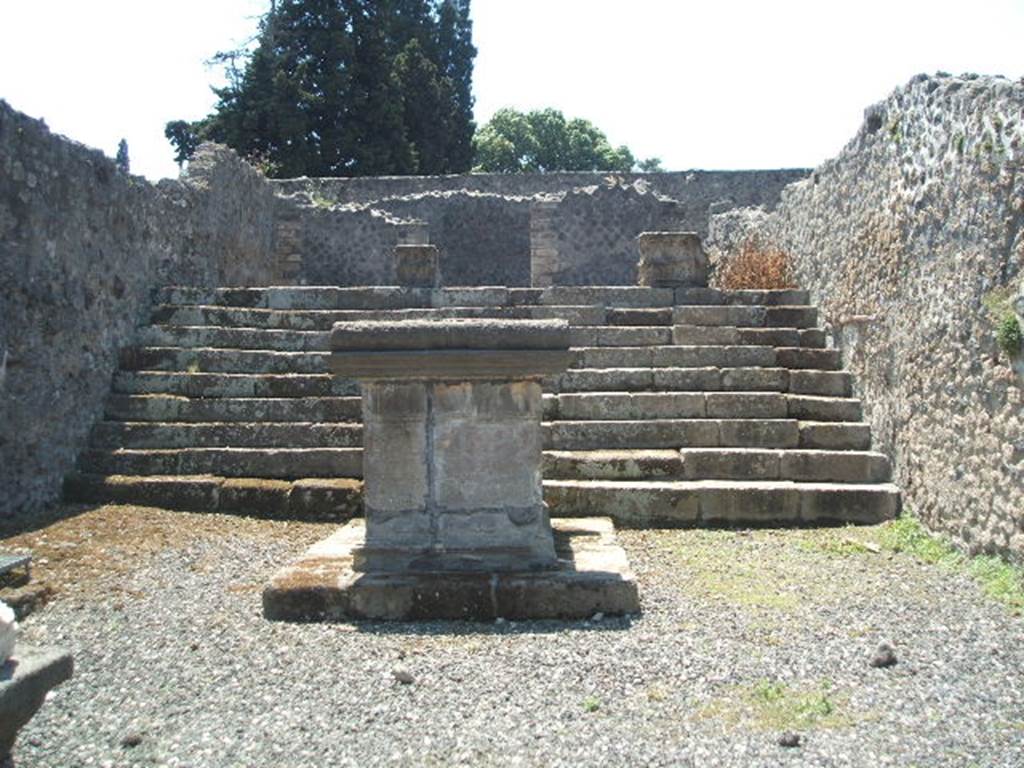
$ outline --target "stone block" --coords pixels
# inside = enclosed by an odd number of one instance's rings
[[[640,257],[638,263],[638,281],[641,286],[674,288],[687,286],[702,287],[707,285],[708,259],[702,248],[700,237],[696,232],[642,232],[635,239]]]
[[[621,547],[616,542],[610,520],[599,518],[552,521],[557,568],[547,570],[445,572],[433,570],[367,573],[352,569],[353,554],[363,546],[365,531],[362,521],[355,520],[313,547],[294,564],[277,572],[263,593],[264,615],[271,620],[309,621],[462,619],[466,620],[521,619],[580,619],[600,612],[612,616],[640,611],[635,580]]]
[[[439,281],[439,257],[438,250],[435,246],[418,244],[397,244],[394,249],[395,279],[397,285],[407,287],[432,288],[437,286]]]
[[[797,519],[800,512],[800,494],[795,485],[781,485],[770,482],[733,483],[706,481],[700,495],[700,519],[703,524],[758,523],[787,522]]]

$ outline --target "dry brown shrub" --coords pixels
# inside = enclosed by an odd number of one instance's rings
[[[763,290],[792,288],[797,286],[792,273],[789,254],[777,247],[764,245],[757,238],[748,238],[741,243],[736,251],[723,259],[717,270],[717,283],[720,288],[728,290],[755,289]]]

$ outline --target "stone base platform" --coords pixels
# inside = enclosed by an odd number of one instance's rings
[[[20,642],[16,648],[14,656],[4,664],[0,664],[0,761],[11,752],[19,729],[27,723],[44,702],[46,695],[51,689],[70,678],[73,672],[73,662],[70,652],[49,648],[34,648]]]
[[[463,619],[467,620],[581,619],[599,612],[608,615],[637,613],[640,609],[637,587],[623,549],[617,543],[610,518],[552,519],[558,568],[543,571],[459,573],[437,572],[367,573],[352,571],[352,552],[364,542],[364,521],[354,520],[306,552],[297,562],[279,571],[263,592],[264,615],[267,619],[293,621],[395,620]]]

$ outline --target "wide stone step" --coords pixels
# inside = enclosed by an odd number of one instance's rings
[[[787,394],[779,392],[587,392],[544,395],[544,418],[549,421],[557,419],[583,420],[712,418],[791,418],[818,421],[861,421],[860,400]]]
[[[675,292],[675,304],[680,305],[730,305],[753,306],[794,306],[811,304],[809,291],[796,289],[754,290],[727,290],[694,287],[692,288],[678,288]]]
[[[207,326],[186,326],[152,325],[139,330],[137,338],[138,347],[179,347],[281,351],[328,351],[330,333],[326,331],[301,331],[253,328],[234,328]]]
[[[580,451],[552,450],[543,451],[543,475],[549,479],[661,479],[682,477],[682,460],[679,450],[661,449],[603,449]]]
[[[871,447],[870,425],[863,423],[835,422],[802,422],[792,419],[685,419],[610,420],[561,420],[544,423],[544,448],[555,450],[586,450],[630,448],[650,449],[659,448],[707,447],[789,448],[865,451]]]
[[[576,347],[576,368],[613,368],[666,367],[687,368],[710,367],[755,367],[797,369],[838,370],[841,366],[840,351],[833,349],[813,349],[794,347],[701,345],[697,346],[670,345],[664,346]]]
[[[673,330],[673,343],[683,345],[705,345],[714,344],[734,346],[755,345],[785,347],[823,348],[827,345],[824,330],[815,328],[757,328],[730,326],[696,325],[674,325]]]
[[[208,326],[286,330],[327,331],[337,322],[375,320],[470,318],[535,319],[563,319],[573,325],[602,325],[605,321],[604,305],[551,306],[459,307],[360,310],[275,310],[260,308],[225,307],[212,305],[180,305],[166,304],[155,308],[151,320],[154,324],[185,326]]]
[[[335,378],[328,374],[312,375],[270,375],[144,371],[131,372],[119,371],[114,376],[113,387],[114,393],[131,395],[162,394],[178,395],[196,398],[300,398],[324,396],[353,396],[359,394],[359,385],[353,381]]]
[[[672,307],[675,302],[674,290],[667,288],[653,288],[637,286],[554,286],[543,289],[538,302],[544,304],[601,304],[607,307],[636,308]]]
[[[623,326],[672,327],[672,307],[647,308],[628,308],[610,307],[605,312],[607,325]]]
[[[137,422],[105,421],[95,425],[90,436],[90,446],[100,448],[160,449],[200,447],[309,448],[359,447],[362,443],[362,428],[360,424],[347,423],[273,422]]]
[[[361,400],[358,396],[342,397],[215,398],[194,398],[171,395],[115,395],[108,397],[105,408],[106,419],[113,421],[186,422],[348,422],[361,420]]]
[[[329,352],[271,351],[259,349],[221,349],[201,347],[128,347],[120,352],[120,363],[122,370],[176,371],[194,373],[309,374],[324,374],[329,372]]]
[[[685,448],[678,450],[617,450],[547,451],[544,455],[544,476],[549,479],[582,479],[649,480],[669,478],[692,480],[715,479],[755,480],[782,480],[851,483],[886,483],[891,477],[890,462],[884,454],[874,452],[739,448]]]
[[[279,519],[333,522],[343,522],[362,514],[362,481],[352,478],[303,478],[290,481],[265,478],[180,475],[105,475],[74,473],[65,479],[64,496],[67,501],[81,503],[128,504],[186,511],[231,514]]]
[[[670,327],[638,326],[599,326],[578,326],[570,328],[570,341],[573,347],[601,347],[605,348],[662,346],[672,344],[672,332]]]
[[[900,499],[898,488],[893,484],[807,483],[788,481],[695,480],[635,481],[598,480],[545,480],[544,495],[552,516],[579,516],[608,515],[623,527],[670,527],[831,523],[877,523],[899,515]]]
[[[358,448],[239,448],[217,447],[206,448],[86,450],[80,457],[79,468],[84,473],[108,475],[191,475],[210,474],[229,477],[258,477],[276,479],[293,479],[315,477],[347,477],[358,478],[362,476],[362,450]]]
[[[812,306],[773,306],[717,305],[695,306],[676,306],[673,311],[673,325],[684,325],[744,327],[815,328],[817,324],[817,309]]]
[[[545,389],[550,392],[673,391],[770,391],[844,398],[850,397],[852,390],[852,380],[849,373],[841,371],[789,370],[782,368],[746,367],[709,367],[654,368],[650,367],[576,368],[545,381]]]

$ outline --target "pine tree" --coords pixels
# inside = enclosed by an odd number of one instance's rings
[[[219,100],[214,112],[202,121],[168,123],[165,133],[176,149],[179,163],[190,156],[199,140],[222,141],[246,156],[262,158],[276,177],[440,173],[469,170],[472,160],[472,66],[476,51],[472,45],[469,0],[277,0],[261,21],[258,43],[250,55],[231,51],[216,58],[229,64],[229,85],[216,91]]]
[[[122,138],[119,143],[115,161],[116,166],[118,170],[126,174],[130,173],[130,164],[127,140]]]

